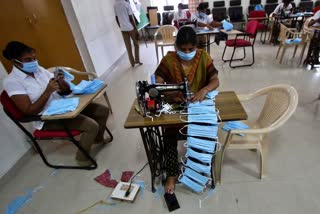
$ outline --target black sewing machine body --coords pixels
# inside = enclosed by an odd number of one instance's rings
[[[137,81],[136,84],[136,93],[139,106],[139,109],[141,113],[144,117],[146,116],[147,112],[157,113],[160,109],[162,109],[164,94],[163,92],[176,91],[182,91],[187,102],[189,102],[192,94],[189,90],[188,83],[187,79],[185,78],[183,82],[179,84],[148,84],[148,81]]]

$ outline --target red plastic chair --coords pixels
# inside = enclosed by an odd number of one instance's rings
[[[259,30],[262,32],[260,36],[260,41],[263,43],[265,43],[267,33],[268,29],[269,19],[265,11],[251,11],[249,14],[248,18],[249,22],[251,20],[257,20],[259,22],[258,29]],[[264,38],[262,41],[262,37],[264,33]]]
[[[15,104],[8,95],[6,91],[3,91],[0,96],[0,101],[3,106],[4,111],[11,120],[30,138],[41,157],[44,163],[49,167],[57,169],[81,169],[92,170],[97,168],[97,164],[95,160],[83,148],[78,141],[73,138],[81,134],[81,132],[77,130],[67,130],[69,129],[61,130],[35,130],[32,135],[22,124],[41,120],[39,116],[35,116],[29,117],[19,110]],[[42,150],[38,142],[38,141],[43,140],[60,140],[65,139],[70,141],[93,163],[87,166],[76,166],[54,165],[49,163]],[[113,138],[112,133],[105,127],[112,140]]]
[[[236,35],[235,39],[230,39],[226,41],[226,45],[222,56],[222,60],[225,62],[229,62],[229,66],[232,68],[240,67],[249,66],[253,65],[255,61],[254,54],[254,45],[256,37],[258,27],[259,23],[257,20],[252,20],[247,23],[245,32],[244,33],[236,34]],[[252,49],[252,62],[248,64],[244,64],[236,66],[233,66],[232,63],[233,61],[244,60],[246,57],[246,53],[245,48],[247,47],[251,47]],[[244,57],[235,59],[233,58],[234,56],[235,50],[238,48],[243,48],[244,53]],[[225,52],[227,47],[233,47],[233,51],[232,55],[230,59],[224,59]],[[240,37],[242,38],[240,40],[239,36]]]

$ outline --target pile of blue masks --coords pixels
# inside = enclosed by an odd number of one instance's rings
[[[179,181],[193,191],[199,193],[203,191],[211,177],[212,161],[213,156],[219,145],[217,141],[218,127],[218,117],[217,115],[214,101],[216,96],[218,95],[218,91],[211,91],[205,97],[209,99],[200,102],[190,103],[187,107],[187,111],[180,116],[181,121],[189,123],[183,129],[187,126],[187,136],[187,141],[185,145],[187,147],[186,156],[186,163],[185,161],[183,173],[179,177]],[[187,115],[187,119],[183,118]],[[183,134],[181,128],[180,133]]]
[[[240,130],[249,129],[249,126],[248,125],[238,121],[231,121],[233,122],[229,122],[225,123],[223,127],[222,126],[222,130],[227,131],[233,130],[236,129]],[[244,134],[243,134],[239,134],[237,135],[244,136]]]
[[[62,114],[73,111],[78,107],[80,100],[80,98],[78,97],[72,97],[74,98],[69,98],[63,99],[65,98],[60,99],[52,100],[49,104],[45,111],[44,111],[42,115],[46,116]]]
[[[91,94],[95,93],[100,89],[103,87],[104,83],[103,81],[97,79],[93,79],[95,80],[89,81],[83,80],[77,85],[73,88],[73,94]]]
[[[222,26],[224,30],[229,31],[233,30],[233,24],[232,24],[226,20],[223,20],[222,22]]]

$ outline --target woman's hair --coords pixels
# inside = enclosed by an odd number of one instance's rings
[[[194,46],[197,44],[197,39],[195,30],[191,27],[189,26],[184,26],[180,28],[177,34],[176,41],[176,46],[179,47],[182,45],[191,44]]]
[[[16,59],[20,58],[23,54],[28,53],[30,53],[34,51],[34,49],[18,41],[12,41],[8,43],[6,47],[3,51],[2,53],[4,57],[8,60]]]
[[[283,1],[284,4],[288,4],[292,2],[292,0],[283,0]]]

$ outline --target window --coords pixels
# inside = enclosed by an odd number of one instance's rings
[[[159,12],[163,12],[163,7],[167,5],[172,5],[174,6],[174,10],[177,11],[178,9],[177,7],[179,3],[188,4],[188,0],[150,0],[151,4],[151,6],[157,6]]]

